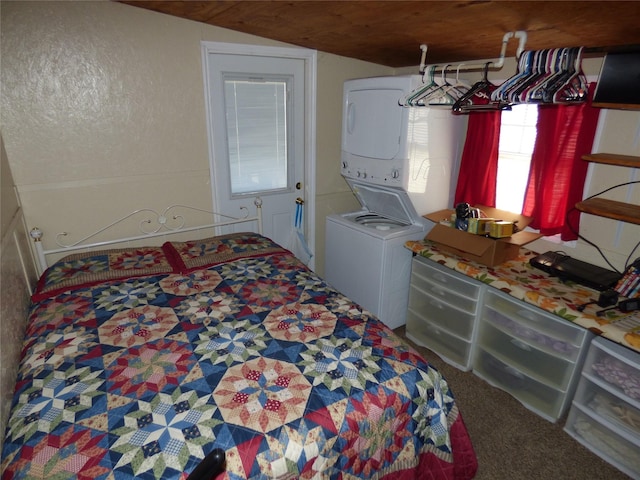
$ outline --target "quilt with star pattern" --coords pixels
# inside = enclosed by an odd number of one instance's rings
[[[163,246],[100,251],[71,255],[45,271],[33,296],[12,407],[2,449],[2,479],[186,479],[207,454],[217,447],[226,451],[226,469],[220,479],[473,479],[478,461],[452,391],[442,375],[377,318],[334,289],[283,248],[259,234],[241,233],[185,242],[167,242]]]

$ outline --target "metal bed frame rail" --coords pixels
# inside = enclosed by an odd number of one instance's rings
[[[57,233],[55,241],[59,248],[45,249],[41,241],[45,233],[37,227],[30,229],[30,235],[34,242],[36,255],[40,275],[48,268],[47,256],[59,253],[67,253],[77,251],[159,237],[180,233],[223,227],[252,222],[257,222],[257,233],[262,234],[262,200],[259,196],[253,200],[256,210],[256,214],[250,217],[248,207],[240,206],[241,215],[237,217],[227,215],[181,204],[175,204],[167,207],[161,212],[148,208],[144,208],[133,211],[75,242],[67,244],[61,240],[68,235],[68,232]],[[141,234],[117,239],[87,243],[100,234],[120,224],[133,217],[147,212],[150,215],[139,222],[138,228]],[[187,227],[185,218],[181,211],[195,211],[212,215],[214,223]]]

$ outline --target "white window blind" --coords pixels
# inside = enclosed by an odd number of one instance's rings
[[[287,79],[262,79],[236,78],[225,78],[224,85],[226,122],[231,188],[231,194],[236,195],[283,190],[288,188],[289,157],[288,152],[287,118],[288,109],[287,100]]]

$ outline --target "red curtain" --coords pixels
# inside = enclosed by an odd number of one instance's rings
[[[501,117],[501,111],[476,112],[470,112],[468,116],[468,128],[459,173],[454,205],[464,202],[473,205],[477,204],[495,207],[497,178],[498,157]]]
[[[570,105],[539,105],[538,112],[537,133],[522,214],[534,218],[530,226],[546,236],[560,233],[562,240],[574,240],[578,237],[573,230],[578,231],[579,225],[579,213],[573,208],[582,198],[588,163],[581,160],[582,155],[591,153],[592,146],[600,110],[591,106],[595,84],[590,84],[588,102]],[[567,216],[569,212],[572,229],[567,226]]]

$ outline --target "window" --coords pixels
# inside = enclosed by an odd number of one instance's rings
[[[501,113],[501,126],[499,144],[499,148],[496,195],[496,208],[521,214],[523,205],[525,191],[527,184],[531,159],[536,139],[536,126],[538,114],[537,104],[522,104],[513,106],[511,110],[506,110]]]
[[[576,239],[579,228],[579,214],[571,223],[567,222],[568,215],[575,211],[575,204],[581,200],[588,166],[581,160],[582,156],[591,152],[598,122],[599,109],[591,107],[590,101],[571,104],[549,104],[537,107],[537,119],[530,118],[524,121],[504,121],[519,126],[519,130],[510,129],[512,125],[505,125],[503,149],[520,155],[525,149],[513,148],[512,143],[535,145],[530,158],[523,203],[521,189],[515,186],[522,183],[527,169],[523,166],[520,181],[510,175],[508,168],[516,169],[517,161],[506,161],[501,182],[498,181],[500,134],[503,123],[501,111],[481,112],[470,112],[466,138],[461,160],[457,186],[454,201],[497,206],[497,187],[510,189],[502,197],[518,198],[517,205],[505,206],[503,202],[500,207],[524,214],[533,219],[530,225],[547,237],[560,233],[563,241]],[[523,124],[535,129],[535,138],[522,132]]]
[[[224,85],[227,143],[228,147],[231,190],[232,195],[287,189],[288,184],[287,125],[287,79],[261,80],[251,79],[225,78]]]

